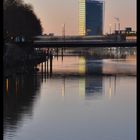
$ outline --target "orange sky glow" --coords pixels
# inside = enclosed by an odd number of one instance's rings
[[[53,33],[56,35],[62,35],[62,28],[64,23],[65,23],[66,33],[66,35],[78,35],[78,0],[24,0],[25,3],[30,3],[33,7],[36,14],[41,21],[42,23],[43,29],[43,33],[49,34],[47,33]],[[126,27],[131,27],[133,28],[131,29],[136,31],[137,27],[136,22],[136,0],[104,0],[105,2],[105,13],[104,30],[104,34],[109,33],[110,31],[110,26],[108,25],[111,25],[111,31],[113,32],[115,27],[115,23],[117,23],[117,22],[114,17],[118,17],[120,20],[121,29],[123,29]]]

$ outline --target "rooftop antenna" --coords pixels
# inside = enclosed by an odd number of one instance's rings
[[[120,19],[118,17],[114,17],[115,19],[118,23],[118,30],[120,34]],[[115,26],[115,28],[116,28],[116,27]]]

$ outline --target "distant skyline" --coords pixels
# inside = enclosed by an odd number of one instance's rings
[[[78,35],[78,1],[80,0],[22,0],[26,3],[28,3],[32,5],[36,14],[41,21],[42,23],[43,29],[43,33],[53,33],[56,35],[62,35],[62,28],[64,23],[65,23],[66,33],[66,35]],[[121,29],[123,29],[126,27],[132,27],[133,30],[136,30],[136,15],[136,0],[104,0],[105,2],[105,13],[104,30],[104,34],[110,32],[110,25],[112,33],[114,31],[115,23],[117,23],[117,22],[114,17],[118,17],[120,20]]]

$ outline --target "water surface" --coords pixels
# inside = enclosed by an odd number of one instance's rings
[[[5,84],[4,89],[4,140],[136,140],[136,67],[136,60],[129,56],[127,59],[95,59],[94,57],[76,56],[64,56],[63,58],[60,56],[53,58],[51,74],[50,73],[50,67],[46,68],[47,64],[44,63],[37,66],[40,70],[38,72],[27,75],[21,75],[10,77],[4,80]],[[47,65],[51,65],[49,61]]]

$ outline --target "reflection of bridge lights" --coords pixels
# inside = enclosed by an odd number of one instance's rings
[[[111,99],[112,93],[112,89],[113,88],[109,87],[109,99]]]
[[[84,97],[85,95],[85,78],[80,78],[79,81],[79,96]]]
[[[15,95],[17,95],[18,82],[16,79],[15,84]]]
[[[65,95],[65,77],[62,84],[62,91],[61,96],[64,97]]]
[[[8,91],[9,85],[8,86],[9,82],[7,78],[6,80],[6,95],[8,95]]]

